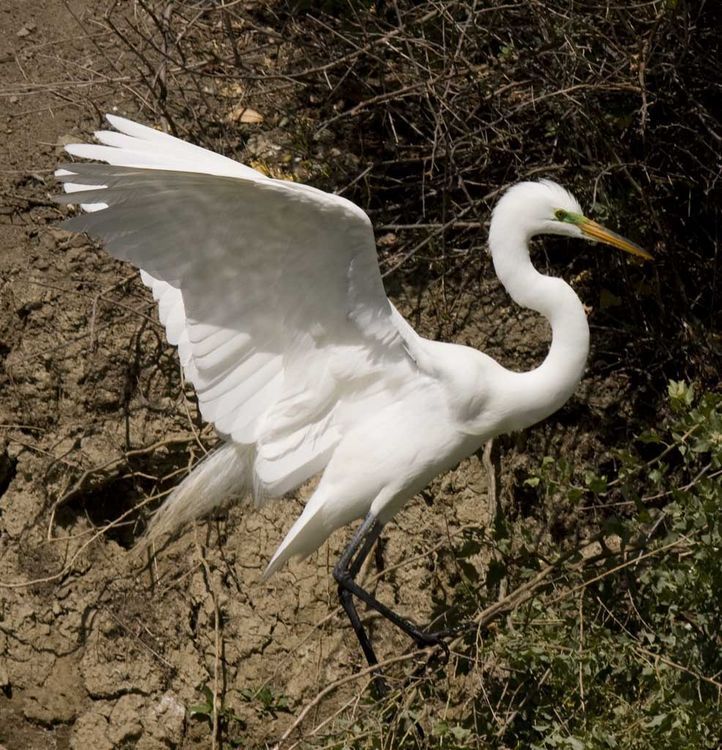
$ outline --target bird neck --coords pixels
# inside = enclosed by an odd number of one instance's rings
[[[490,247],[496,273],[507,291],[517,304],[539,312],[549,321],[552,331],[551,347],[543,363],[533,370],[521,373],[506,370],[503,377],[498,378],[499,402],[505,404],[504,431],[524,428],[543,419],[561,407],[570,397],[581,379],[589,350],[589,328],[583,306],[573,289],[561,279],[543,275],[534,268],[529,257],[528,244],[531,234],[522,227],[496,227],[493,222],[490,231]]]

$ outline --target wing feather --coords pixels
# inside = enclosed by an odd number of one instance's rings
[[[272,494],[282,494],[323,468],[341,438],[365,410],[381,408],[416,375],[407,330],[401,335],[395,320],[398,315],[386,297],[378,266],[371,223],[363,211],[347,200],[304,185],[271,179],[244,165],[123,118],[107,116],[118,132],[101,131],[95,135],[102,145],[77,144],[66,148],[71,155],[106,162],[102,164],[73,163],[56,172],[68,194],[63,201],[81,204],[88,212],[66,221],[67,228],[98,236],[112,254],[141,268],[142,281],[151,288],[170,342],[178,345],[185,374],[197,390],[202,415],[224,435],[241,444],[253,445],[256,478]]]

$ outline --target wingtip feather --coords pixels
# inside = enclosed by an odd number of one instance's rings
[[[137,126],[137,124],[127,118],[111,113],[106,113],[105,118],[108,123],[119,132],[124,132],[133,126]]]

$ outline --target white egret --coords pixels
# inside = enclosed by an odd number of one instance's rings
[[[348,200],[305,185],[273,179],[235,161],[126,119],[107,115],[115,130],[95,133],[101,145],[68,145],[69,154],[105,163],[70,163],[56,173],[68,193],[62,201],[81,204],[86,212],[66,221],[66,228],[99,237],[112,254],[140,268],[143,282],[152,289],[169,341],[177,346],[185,376],[196,388],[202,418],[213,423],[225,442],[196,466],[156,513],[147,533],[151,540],[238,497],[253,496],[256,505],[289,492],[320,472],[318,486],[271,559],[264,575],[268,577],[292,557],[303,558],[319,547],[333,531],[359,518],[364,520],[334,569],[341,600],[370,664],[377,661],[355,608],[354,596],[384,615],[421,644],[436,640],[390,610],[356,583],[355,577],[386,522],[436,475],[450,468],[494,436],[534,424],[563,406],[581,379],[588,351],[589,331],[583,305],[567,282],[538,273],[530,262],[528,243],[533,235],[550,234],[601,241],[646,259],[651,256],[638,246],[584,217],[576,199],[560,186],[547,180],[516,184],[503,195],[492,215],[489,243],[496,273],[514,301],[545,316],[552,326],[552,346],[544,362],[531,372],[513,372],[473,348],[421,338],[397,311],[384,292],[371,222],[364,212]]]

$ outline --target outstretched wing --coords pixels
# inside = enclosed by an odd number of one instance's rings
[[[113,255],[141,268],[143,281],[152,288],[170,342],[178,345],[185,374],[197,390],[202,415],[225,436],[241,444],[255,445],[255,475],[271,494],[282,494],[323,468],[342,436],[359,416],[388,404],[417,376],[413,359],[407,354],[413,331],[396,323],[399,316],[385,295],[377,262],[373,232],[367,215],[350,201],[304,185],[272,179],[234,161],[116,116],[107,118],[118,131],[95,134],[104,145],[73,145],[66,149],[75,156],[107,162],[103,164],[73,163],[56,173],[68,192],[64,201],[81,204],[88,211],[65,222],[65,228],[98,236]]]

